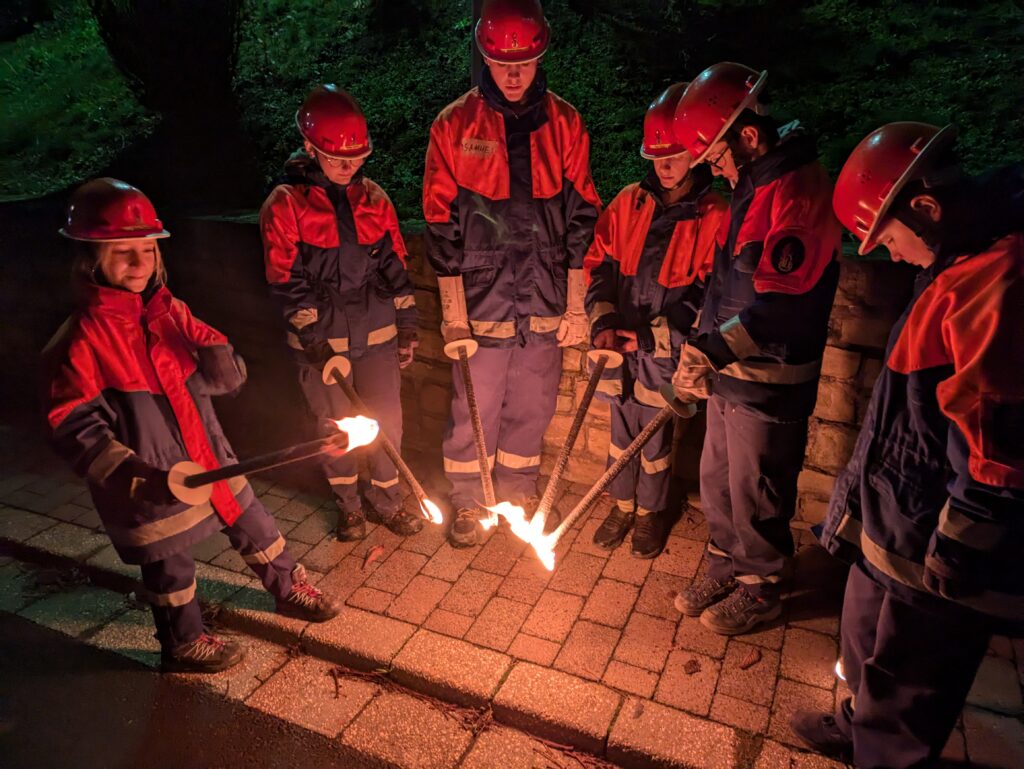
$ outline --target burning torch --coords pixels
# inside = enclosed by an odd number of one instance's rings
[[[379,439],[385,452],[394,464],[400,475],[406,480],[418,502],[425,517],[433,523],[438,524],[444,522],[440,509],[427,497],[423,488],[401,456],[399,450],[382,430],[379,434]],[[351,362],[344,355],[336,355],[326,362],[323,369],[322,377],[325,384],[338,384],[354,408],[362,413],[368,413],[365,404],[348,379],[351,372]]]
[[[263,455],[212,470],[208,470],[198,463],[187,461],[177,463],[168,471],[168,485],[173,494],[181,501],[194,506],[206,503],[212,495],[213,483],[242,475],[259,473],[280,466],[304,460],[329,452],[339,456],[371,443],[378,437],[379,427],[376,421],[363,416],[357,416],[334,421],[339,430],[337,434],[299,444]]]

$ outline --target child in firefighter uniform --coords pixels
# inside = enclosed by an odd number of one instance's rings
[[[790,524],[795,511],[798,475],[803,464],[809,417],[814,408],[831,307],[838,281],[840,229],[831,209],[831,181],[818,161],[814,139],[792,125],[780,127],[764,113],[758,99],[768,75],[738,64],[724,63],[711,66],[689,85],[676,110],[675,138],[692,153],[695,162],[705,162],[733,185],[728,227],[718,247],[696,335],[684,347],[673,383],[680,399],[708,398],[707,427],[700,465],[701,502],[709,526],[708,571],[676,596],[676,607],[716,632],[729,635],[743,633],[781,615],[781,575],[794,550]]]
[[[486,0],[474,35],[485,60],[481,83],[440,112],[431,129],[423,191],[428,257],[438,277],[443,317],[442,332],[446,342],[473,337],[481,346],[469,362],[498,496],[530,508],[535,502],[543,434],[554,413],[562,356],[559,347],[585,343],[588,324],[584,308],[583,257],[590,242],[600,203],[589,173],[589,139],[580,116],[572,106],[548,90],[539,60],[548,46],[550,31],[537,0]],[[473,546],[480,535],[478,504],[483,500],[480,473],[464,385],[455,368],[452,413],[443,444],[443,460],[457,514],[449,535],[453,546]]]
[[[860,254],[883,245],[894,259],[922,267],[910,303],[890,333],[884,369],[877,381],[852,459],[837,480],[820,541],[834,554],[851,563],[841,623],[843,668],[853,697],[842,701],[834,714],[799,712],[792,721],[793,731],[816,749],[850,758],[859,769],[905,769],[934,766],[948,740],[993,634],[1020,635],[1024,618],[1024,352],[1024,165],[1009,167],[977,179],[964,174],[955,155],[955,130],[906,121],[887,125],[867,136],[849,157],[837,180],[833,205],[840,220],[861,242]]]
[[[611,437],[608,460],[609,466],[666,404],[659,389],[670,381],[679,361],[679,352],[693,325],[704,294],[704,279],[712,264],[716,236],[727,211],[727,203],[710,190],[712,175],[705,165],[690,168],[690,155],[673,139],[672,124],[677,103],[687,84],[671,85],[647,110],[641,156],[653,162],[646,179],[623,189],[599,218],[584,264],[588,285],[585,303],[591,319],[592,347],[624,352],[623,365],[605,369],[596,395],[611,402]],[[673,427],[670,421],[645,445],[640,456],[617,477],[609,491],[616,505],[594,535],[593,543],[608,550],[617,547],[632,527],[631,553],[638,558],[654,558],[665,542],[665,510],[668,498]]]
[[[351,381],[373,417],[396,447],[401,447],[402,417],[399,370],[411,363],[417,342],[417,318],[413,286],[405,269],[406,249],[393,205],[383,190],[360,170],[372,147],[365,119],[355,99],[332,84],[313,89],[295,116],[305,145],[285,164],[285,181],[271,192],[260,213],[267,281],[289,327],[287,340],[297,362],[301,388],[324,436],[335,430],[332,420],[352,414],[352,407],[338,385],[323,383],[323,364],[334,355],[345,355],[351,363]],[[379,444],[368,450],[370,479],[366,494],[373,518],[400,535],[414,534],[423,527],[422,516],[403,510],[397,468]],[[349,454],[339,458],[326,456],[322,465],[339,507],[337,537],[343,541],[365,537],[365,515],[359,489],[359,454]]]
[[[168,236],[150,201],[137,188],[107,177],[86,183],[72,195],[62,235],[75,241],[75,287],[79,306],[45,349],[46,408],[53,446],[86,480],[107,534],[123,562],[140,565],[146,597],[151,604],[165,670],[212,672],[235,665],[245,654],[237,643],[223,642],[205,631],[196,592],[195,567],[189,548],[221,529],[276,601],[277,612],[309,621],[324,621],[336,615],[340,607],[307,581],[305,570],[292,558],[276,525],[243,477],[215,484],[210,502],[193,507],[177,500],[168,489],[167,472],[178,461],[191,460],[210,470],[237,461],[211,405],[211,396],[235,393],[245,381],[245,367],[222,334],[193,317],[188,307],[168,291],[157,240]]]

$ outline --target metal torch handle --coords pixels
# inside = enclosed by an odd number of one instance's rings
[[[385,452],[394,464],[398,472],[407,482],[417,500],[421,505],[426,498],[425,491],[401,456],[400,452],[382,429],[378,432],[378,438]],[[332,374],[334,382],[339,385],[346,396],[356,410],[365,415],[373,417],[368,412],[365,404],[352,385],[343,377],[339,371],[335,370]]]
[[[596,501],[608,488],[614,480],[658,430],[662,428],[676,413],[670,406],[666,406],[651,420],[594,485],[549,537],[553,546],[574,524],[577,520],[587,513]]]
[[[458,359],[460,371],[463,381],[475,442],[485,506],[491,507],[495,506],[496,502],[488,459],[484,432],[472,380],[469,364],[468,354],[465,346],[459,346],[458,351]]]
[[[609,355],[603,354],[595,361],[594,368],[575,414],[568,433],[557,458],[543,496],[536,511],[545,515],[552,509],[561,479],[567,467],[570,456],[599,383],[609,359]]]
[[[182,485],[192,489],[245,474],[253,474],[295,462],[307,459],[322,453],[329,448],[345,449],[348,445],[348,437],[343,431],[338,434],[300,444],[281,450],[208,471],[189,475],[182,479]]]

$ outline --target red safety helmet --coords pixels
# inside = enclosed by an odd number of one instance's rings
[[[70,239],[82,241],[112,241],[141,238],[164,238],[169,236],[149,199],[138,189],[120,180],[107,177],[92,180],[78,187],[71,196],[67,209],[64,227],[59,230],[60,234]]]
[[[364,116],[357,102],[351,95],[332,84],[326,84],[311,91],[296,114],[296,124],[301,134],[321,153],[329,157],[355,159],[367,157],[372,151],[372,143]]]
[[[837,219],[861,241],[859,252],[862,256],[876,247],[875,235],[896,196],[908,182],[922,177],[931,169],[930,162],[941,151],[951,146],[956,137],[956,129],[949,125],[941,129],[933,125],[915,122],[894,122],[875,130],[859,143],[845,163],[837,179],[833,196],[833,206]]]
[[[550,28],[538,0],[485,0],[475,30],[475,38],[479,49],[485,58],[504,64],[524,63],[537,59],[545,53],[550,41]]]
[[[649,105],[644,119],[643,138],[640,153],[643,158],[652,160],[674,156],[686,151],[686,147],[675,140],[673,124],[677,105],[688,85],[685,81],[671,85],[654,101]]]
[[[692,154],[694,163],[702,162],[713,145],[722,139],[728,129],[745,108],[758,111],[757,96],[765,85],[767,74],[737,63],[723,62],[707,68],[689,85],[678,103],[674,119],[674,129],[676,140]]]

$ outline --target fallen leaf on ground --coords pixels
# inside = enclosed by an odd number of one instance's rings
[[[683,669],[686,674],[690,676],[694,675],[699,672],[700,672],[701,668],[700,662],[696,658],[692,658],[686,662]]]
[[[762,658],[762,654],[760,650],[761,649],[753,648],[743,657],[739,663],[739,668],[742,670],[746,670],[757,664]]]
[[[644,706],[642,702],[637,702],[634,708],[633,715],[634,718],[638,718],[642,716],[644,712]]]
[[[379,559],[384,554],[384,547],[380,545],[376,545],[367,552],[362,565],[362,570],[366,570],[370,564]]]

